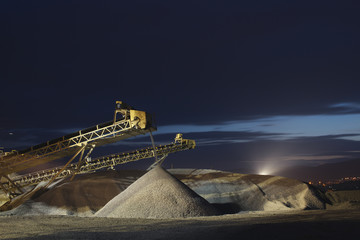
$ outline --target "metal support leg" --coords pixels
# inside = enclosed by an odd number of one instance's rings
[[[156,149],[153,136],[151,131],[149,132],[152,144],[154,151],[155,162],[158,162],[157,152]]]
[[[86,146],[85,144],[73,157],[69,160],[57,174],[48,182],[44,188],[47,188],[65,169],[77,156],[79,154],[84,151],[84,150]]]
[[[73,174],[70,180],[71,181],[73,180],[75,176],[80,170],[81,166],[83,163],[85,159],[87,159],[95,147],[95,145],[92,145],[90,150],[88,152],[84,158],[83,157],[84,151],[85,153],[85,147],[84,149],[81,153],[81,155],[78,162],[76,169]]]

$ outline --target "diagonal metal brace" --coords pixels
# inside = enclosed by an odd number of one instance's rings
[[[70,180],[71,181],[73,180],[76,175],[80,172],[80,169],[85,159],[89,159],[88,158],[92,152],[95,147],[95,144],[93,144],[89,150],[85,157],[83,157],[84,151],[85,153],[85,147],[81,153],[81,155],[78,162],[76,169],[73,174]]]
[[[58,176],[59,175],[63,172],[66,168],[77,156],[77,154],[78,156],[81,152],[82,154],[86,146],[85,144],[84,147],[83,145],[79,151],[78,149],[78,152],[69,160],[57,174],[45,185],[44,189],[48,187]]]

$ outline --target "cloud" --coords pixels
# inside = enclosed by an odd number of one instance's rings
[[[155,140],[162,143],[168,142],[174,138],[176,133],[183,133],[185,138],[196,138],[199,144],[210,145],[233,143],[237,143],[249,141],[270,140],[285,140],[294,139],[302,137],[309,137],[332,136],[335,138],[354,141],[360,141],[360,127],[358,124],[360,121],[360,114],[344,114],[342,115],[320,115],[298,116],[280,116],[245,120],[220,122],[216,124],[207,124],[197,125],[193,124],[181,125],[171,125],[159,126],[157,132],[154,132]],[[76,131],[80,129],[69,128],[65,129],[14,129],[9,132],[15,132],[13,136],[7,135],[9,131],[1,130],[1,140],[9,140],[10,137],[18,141],[17,145],[23,145],[28,141],[27,147],[31,144],[37,144]],[[118,145],[137,145],[141,142],[148,142],[149,137],[146,135],[119,142]],[[6,138],[4,133],[7,134]]]
[[[360,103],[352,102],[342,102],[344,103],[339,103],[330,105],[329,107],[331,108],[338,109],[340,113],[351,113],[360,112]]]
[[[295,155],[291,156],[283,156],[278,159],[281,161],[299,161],[297,160],[306,161],[319,161],[328,160],[339,159],[343,159],[349,157],[346,155],[320,155],[322,156],[316,155]]]
[[[173,141],[176,133],[183,133],[185,138],[196,140],[197,146],[202,147],[209,146],[234,145],[238,144],[243,145],[246,143],[270,141],[277,142],[283,144],[290,140],[298,141],[301,143],[307,139],[327,142],[329,139],[334,140],[343,140],[349,142],[356,142],[360,141],[360,114],[344,114],[340,115],[320,115],[298,116],[280,116],[245,120],[220,122],[216,124],[202,124],[172,125],[158,126],[158,131],[154,132],[154,136],[156,144],[167,144]],[[15,148],[19,150],[23,148],[38,144],[80,130],[75,128],[55,129],[37,128],[39,129],[4,129],[0,130],[0,146],[7,148]],[[148,134],[117,142],[113,146],[133,149],[142,147],[151,146],[150,138]],[[353,151],[360,150],[359,149],[347,149]],[[9,132],[14,133],[10,136]]]
[[[264,139],[279,140],[291,139],[301,137],[310,137],[334,135],[340,136],[344,139],[356,141],[360,141],[360,127],[358,123],[360,122],[360,114],[344,114],[342,115],[319,115],[297,116],[281,116],[271,117],[249,120],[245,120],[221,122],[217,124],[205,125],[175,125],[159,126],[157,134],[175,133],[179,132],[184,133],[222,132],[236,132],[261,133],[262,135],[257,136],[257,139],[262,138]]]

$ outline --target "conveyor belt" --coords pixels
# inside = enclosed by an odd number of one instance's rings
[[[51,180],[55,175],[57,180],[63,178],[77,174],[82,174],[108,168],[112,168],[117,165],[154,157],[154,148],[150,147],[148,148],[140,149],[133,151],[124,153],[114,154],[93,159],[88,159],[80,166],[76,163],[69,165],[67,168],[63,169],[61,167],[44,170],[25,175],[19,176],[12,179],[12,183],[8,182],[3,184],[3,188],[5,188],[7,192],[14,192],[14,184],[21,188],[32,185],[36,185],[41,182]],[[168,154],[195,148],[195,140],[182,139],[181,134],[178,134],[173,143],[165,145],[160,145],[155,148],[158,156],[162,157],[166,157]]]
[[[156,127],[152,125],[151,115],[147,114],[146,112],[134,110],[128,106],[126,109],[116,109],[114,121],[101,124],[46,142],[18,152],[13,152],[7,155],[0,157],[0,177],[17,172],[61,158],[71,155],[73,155],[85,146],[85,147],[89,144],[98,146],[111,143],[135,136],[147,133],[151,131],[156,131]],[[121,120],[117,121],[116,116],[117,111],[121,113],[123,117]]]

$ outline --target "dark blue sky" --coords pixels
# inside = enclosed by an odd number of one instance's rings
[[[168,162],[180,167],[211,167],[223,169],[252,168],[256,171],[295,165],[315,165],[360,157],[360,15],[360,4],[356,1],[106,1],[18,1],[4,0],[0,2],[0,104],[0,147],[19,149],[112,119],[115,100],[122,100],[138,109],[147,111],[156,115],[158,131],[154,138],[159,143],[170,142],[177,132],[183,132],[185,136],[197,140],[198,146],[196,150],[174,155]],[[149,136],[98,150],[98,154],[149,145]]]

